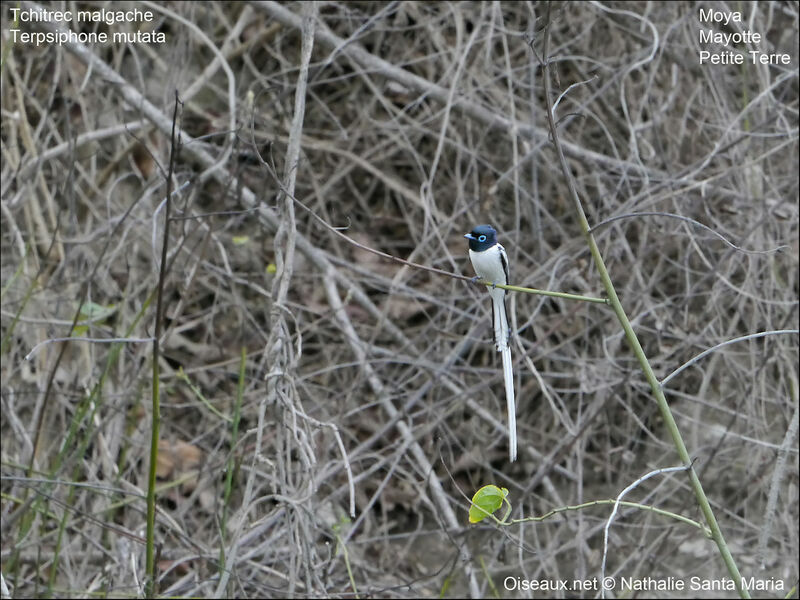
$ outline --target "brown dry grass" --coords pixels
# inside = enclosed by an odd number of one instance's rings
[[[539,524],[467,526],[468,497],[487,482],[508,487],[516,518],[615,495],[646,472],[679,462],[617,321],[606,307],[520,294],[514,296],[520,461],[508,464],[501,368],[490,338],[487,297],[481,288],[386,261],[350,245],[321,225],[309,211],[364,245],[416,262],[471,276],[462,234],[477,223],[492,222],[500,231],[517,285],[594,295],[602,292],[546,132],[538,47],[543,7],[537,3],[320,3],[294,190],[295,234],[274,172],[284,181],[300,61],[300,4],[173,3],[142,29],[166,32],[166,44],[110,44],[89,49],[100,62],[90,67],[77,47],[9,45],[9,5],[3,5],[2,132],[2,573],[14,596],[135,596],[143,575],[144,499],[149,444],[151,343],[54,343],[23,359],[42,340],[66,336],[82,298],[113,310],[80,333],[93,338],[151,336],[163,221],[153,217],[163,197],[173,93],[181,96],[184,143],[175,176],[175,202],[162,359],[162,443],[158,524],[160,592],[179,596],[336,597],[369,596],[506,595],[504,577],[558,581],[598,577],[608,506],[565,513]],[[762,33],[761,51],[789,53],[790,66],[711,66],[698,64],[698,5],[690,3],[576,4],[554,5],[551,53],[558,94],[572,87],[559,104],[560,131],[590,224],[636,213],[671,213],[701,222],[740,249],[685,221],[653,215],[616,219],[594,229],[601,252],[655,372],[661,379],[707,348],[745,334],[798,328],[798,4],[745,4],[741,28]],[[667,396],[742,574],[782,582],[787,592],[798,579],[797,335],[775,335],[724,346],[670,381]],[[726,573],[713,544],[693,528],[646,511],[625,509],[610,530],[609,574],[619,577],[723,578]],[[626,498],[702,520],[682,474],[651,478]],[[238,438],[232,432],[241,348],[248,352]],[[348,465],[352,472],[357,517],[349,519]],[[126,8],[127,3],[80,3],[80,7]],[[596,592],[555,592],[543,595],[596,597]],[[41,419],[34,473],[27,472]],[[226,510],[226,469],[235,468]],[[135,95],[152,102],[159,120]]]

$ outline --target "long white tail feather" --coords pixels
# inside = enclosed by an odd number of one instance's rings
[[[493,326],[495,343],[498,352],[501,352],[504,348],[508,347],[509,337],[509,328],[505,306],[505,291],[501,288],[489,289],[492,300]]]
[[[490,290],[492,297],[493,319],[496,346],[502,357],[504,382],[507,402],[509,437],[509,454],[511,463],[516,460],[517,452],[516,413],[512,357],[509,342],[509,327],[505,308],[504,293],[496,294],[502,290]]]
[[[510,347],[506,346],[502,351],[503,372],[504,376],[508,416],[509,438],[509,451],[510,461],[515,462],[517,455],[516,413],[515,406],[515,398],[512,362]]]

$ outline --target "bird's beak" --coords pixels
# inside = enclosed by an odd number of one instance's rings
[[[463,237],[471,240],[473,240],[476,238],[470,233],[468,233],[463,236]]]

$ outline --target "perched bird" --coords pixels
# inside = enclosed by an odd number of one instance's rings
[[[505,303],[506,290],[494,286],[488,289],[492,302],[492,315],[495,344],[498,352],[501,352],[507,404],[509,428],[509,440],[510,462],[516,461],[517,451],[516,419],[512,361],[509,342],[510,332]],[[469,240],[469,256],[475,272],[482,280],[495,284],[508,285],[508,259],[503,246],[498,243],[496,230],[491,225],[479,225],[463,236]]]

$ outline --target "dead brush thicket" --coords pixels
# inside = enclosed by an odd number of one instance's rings
[[[504,578],[571,581],[599,576],[608,505],[566,512],[543,521],[503,528],[467,525],[468,498],[487,482],[508,488],[515,519],[614,496],[646,472],[680,463],[641,372],[609,307],[523,294],[513,295],[520,460],[508,464],[502,376],[491,339],[487,294],[477,286],[388,261],[348,244],[319,220],[369,248],[471,277],[463,232],[489,221],[501,232],[516,285],[599,296],[605,295],[580,230],[547,131],[539,58],[544,9],[541,3],[322,3],[316,7],[254,2],[149,4],[166,44],[11,46],[9,13],[2,7],[2,573],[14,596],[136,595],[143,576],[146,475],[148,463],[153,322],[170,122],[175,91],[183,102],[179,124],[183,141],[176,167],[161,365],[162,413],[157,524],[159,592],[170,595],[243,597],[505,595]],[[791,65],[699,66],[697,5],[691,3],[553,4],[550,49],[560,135],[579,194],[614,284],[659,379],[710,347],[747,334],[798,328],[798,19],[796,3],[747,3],[741,27],[762,33],[762,50],[790,54]],[[780,334],[728,344],[696,362],[666,385],[668,401],[742,575],[784,582],[783,597],[798,578],[797,334]],[[715,547],[697,528],[641,509],[624,508],[610,529],[607,573],[619,578],[723,579],[727,574]],[[684,473],[649,478],[625,498],[703,521]],[[294,119],[304,16],[315,20],[303,121]],[[44,344],[29,361],[24,358],[40,341],[67,336],[139,339],[123,344],[78,341]],[[294,216],[280,189],[294,176]],[[286,167],[293,140],[299,143],[296,169]],[[239,381],[243,383],[238,431],[234,430]],[[662,597],[715,594],[654,591]],[[356,518],[348,517],[352,484]]]

